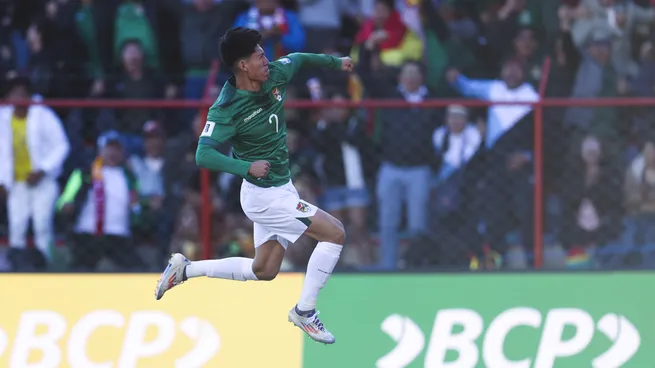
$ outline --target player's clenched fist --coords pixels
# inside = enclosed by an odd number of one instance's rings
[[[340,58],[342,64],[341,65],[341,70],[343,71],[352,72],[354,67],[354,64],[350,57],[344,57]]]
[[[267,176],[270,169],[270,163],[266,161],[260,160],[261,161],[256,161],[251,164],[248,173],[252,176],[258,178],[263,178]]]

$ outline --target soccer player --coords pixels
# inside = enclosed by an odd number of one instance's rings
[[[198,165],[208,169],[231,173],[243,177],[240,198],[243,211],[254,223],[254,239],[256,251],[254,259],[244,258],[231,258],[191,262],[180,254],[173,254],[157,285],[156,298],[160,299],[165,292],[191,278],[202,276],[242,281],[272,281],[279,272],[286,248],[304,234],[319,241],[308,262],[306,277],[298,303],[288,312],[288,319],[316,341],[328,344],[334,343],[335,339],[318,318],[315,308],[319,291],[325,285],[339,258],[345,239],[344,227],[338,220],[312,204],[302,200],[291,182],[288,155],[284,106],[287,84],[301,68],[320,67],[351,72],[354,66],[350,58],[338,58],[326,55],[294,53],[270,63],[259,44],[263,37],[256,30],[240,27],[229,30],[221,39],[220,50],[223,63],[234,71],[234,75],[224,86],[218,99],[210,109],[205,127],[200,136],[196,159]],[[217,147],[228,140],[233,146],[233,157],[228,157],[218,152]]]

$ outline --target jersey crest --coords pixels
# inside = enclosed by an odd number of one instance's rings
[[[299,202],[296,208],[296,210],[303,213],[307,213],[310,212],[311,208],[306,204],[302,202]]]
[[[277,87],[272,90],[273,97],[274,96],[278,101],[282,101],[282,96]]]

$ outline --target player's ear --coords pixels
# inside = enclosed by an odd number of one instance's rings
[[[248,71],[247,63],[245,59],[241,59],[243,60],[239,60],[238,65],[239,70],[240,70],[247,73]]]

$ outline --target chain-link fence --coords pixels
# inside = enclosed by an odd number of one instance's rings
[[[321,100],[290,100],[286,113],[289,150],[293,180],[303,199],[317,204],[342,221],[348,230],[348,250],[343,258],[344,266],[362,270],[435,268],[454,269],[512,269],[578,267],[651,267],[655,242],[651,224],[655,207],[652,203],[654,141],[650,126],[650,101],[641,99],[590,100],[548,100],[522,103],[427,99],[417,104],[397,99],[351,102],[338,92],[326,92]],[[197,128],[203,126],[206,105],[200,102],[106,101],[52,101],[52,110],[61,117],[71,150],[57,180],[46,175],[32,183],[30,178],[7,189],[2,210],[3,270],[14,264],[18,270],[40,269],[48,263],[51,270],[159,270],[170,251],[182,251],[191,258],[253,256],[252,225],[240,209],[239,194],[241,179],[227,174],[202,172],[195,166]],[[303,237],[297,246],[291,247],[284,268],[303,268],[314,244]],[[54,239],[47,236],[48,200],[54,200]],[[61,190],[48,189],[55,182]],[[229,155],[228,144],[222,150]]]

